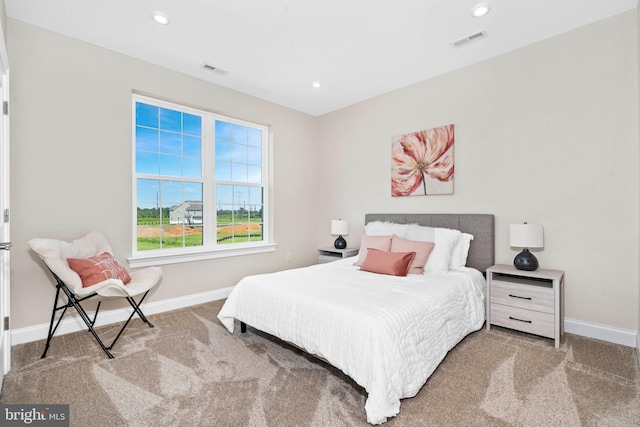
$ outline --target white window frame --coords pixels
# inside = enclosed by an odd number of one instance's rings
[[[272,240],[270,184],[271,172],[270,130],[268,126],[224,116],[219,114],[133,93],[132,99],[132,255],[128,258],[129,266],[133,268],[155,265],[169,264],[259,253],[274,252],[277,246]],[[140,102],[187,113],[202,116],[203,120],[202,151],[202,179],[181,179],[188,182],[203,181],[203,246],[138,251],[137,246],[137,178],[157,179],[157,175],[138,174],[136,170],[136,102]],[[262,181],[261,186],[263,190],[263,220],[262,241],[236,243],[216,244],[216,216],[215,188],[217,183],[240,183],[215,180],[215,120],[256,128],[262,130]],[[239,184],[251,186],[248,182]]]

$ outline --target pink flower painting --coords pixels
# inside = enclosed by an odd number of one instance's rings
[[[453,194],[454,159],[453,155],[454,135],[454,124],[411,133],[394,137],[392,141],[392,196],[426,195],[437,194]]]

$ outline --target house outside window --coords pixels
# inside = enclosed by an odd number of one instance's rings
[[[134,230],[133,255],[129,260],[132,267],[269,251],[276,249],[270,241],[268,184],[268,130],[266,126],[236,119],[139,95],[133,95]]]

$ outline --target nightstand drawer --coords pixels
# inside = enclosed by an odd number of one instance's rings
[[[554,292],[552,288],[511,283],[495,280],[491,282],[490,297],[491,303],[495,303],[510,306],[552,314],[555,314],[554,299]]]
[[[550,314],[492,303],[491,304],[491,322],[492,324],[550,338],[554,338],[555,334],[554,328],[555,316]]]

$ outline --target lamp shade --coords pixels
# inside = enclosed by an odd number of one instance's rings
[[[335,240],[334,245],[335,249],[345,249],[347,246],[347,241],[341,236],[348,235],[348,221],[339,219],[337,220],[331,220],[331,234],[340,236]]]
[[[539,224],[528,224],[526,223],[522,224],[510,224],[510,247],[529,248],[541,248],[544,246],[543,235],[543,226]]]
[[[530,252],[528,248],[543,248],[543,229],[542,225],[536,224],[525,224],[510,224],[510,246],[514,247],[523,248],[521,252],[514,258],[514,265],[518,270],[533,271],[538,268],[538,259]]]
[[[334,235],[348,235],[349,230],[349,226],[348,221],[339,219],[337,220],[332,220],[331,223],[331,234]]]

